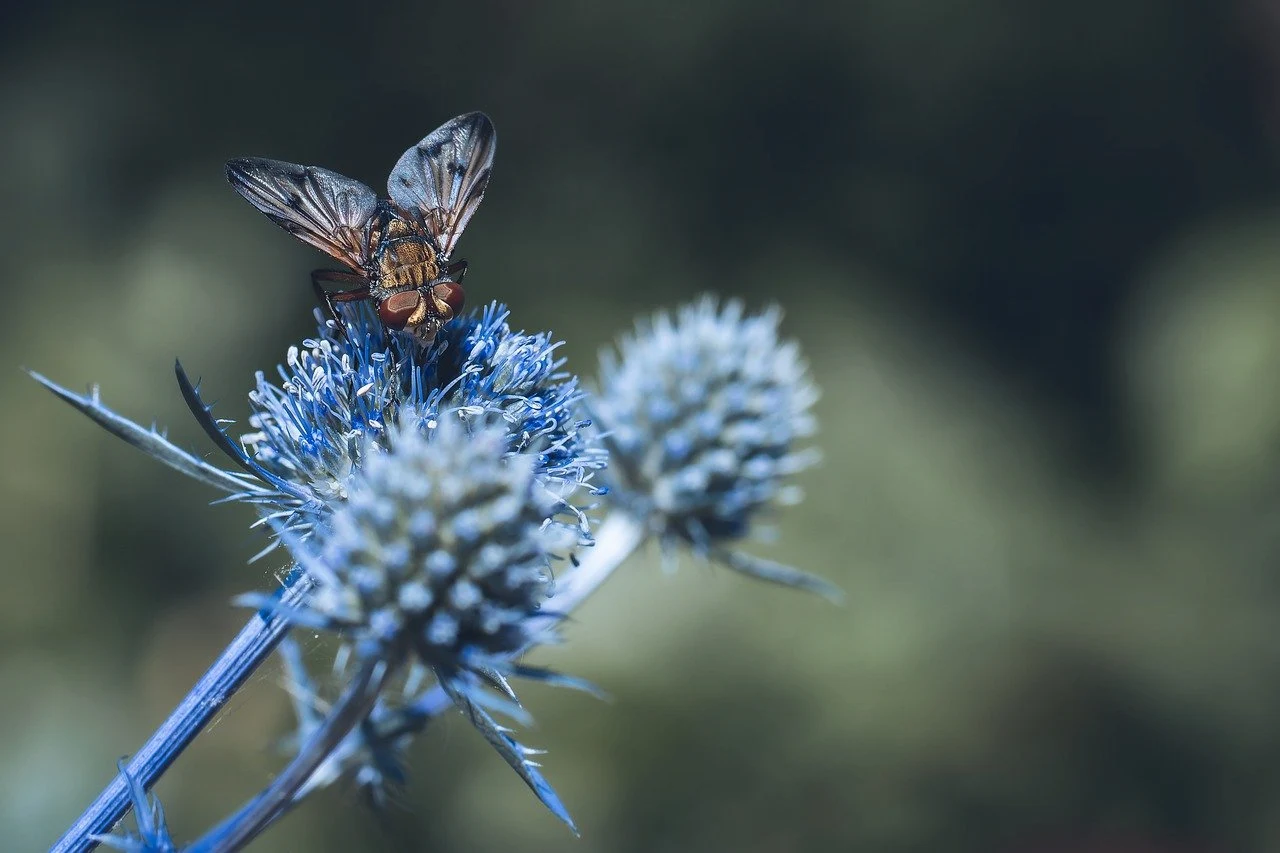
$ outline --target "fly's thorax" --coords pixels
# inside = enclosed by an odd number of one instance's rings
[[[419,236],[391,237],[384,236],[379,244],[374,257],[375,275],[379,286],[388,290],[397,290],[422,287],[438,278],[440,273],[436,250],[428,239]]]

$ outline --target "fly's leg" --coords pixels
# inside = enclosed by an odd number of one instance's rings
[[[469,265],[467,261],[464,259],[455,262],[446,267],[443,272],[443,277],[450,279],[461,285]]]
[[[366,277],[355,273],[331,270],[316,270],[311,273],[312,286],[317,298],[325,305],[328,314],[334,321],[340,336],[345,337],[345,326],[335,304],[362,300],[370,297],[369,281]],[[328,291],[324,286],[325,282],[334,284],[355,285],[353,289],[336,292]]]

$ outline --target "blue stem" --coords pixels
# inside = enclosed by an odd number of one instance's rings
[[[276,647],[289,629],[289,623],[282,617],[259,611],[250,620],[170,715],[133,757],[128,766],[129,773],[146,790],[152,786]],[[97,846],[90,836],[106,833],[130,808],[129,784],[118,774],[86,810],[51,848],[51,853],[81,853]],[[290,603],[298,603],[311,589],[311,579],[295,567],[276,594]]]

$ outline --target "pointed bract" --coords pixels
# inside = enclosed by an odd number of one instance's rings
[[[241,499],[259,498],[276,494],[245,475],[226,471],[210,464],[175,445],[153,427],[145,428],[115,413],[102,404],[96,385],[89,395],[79,395],[60,386],[38,373],[30,371],[30,376],[57,396],[92,419],[108,431],[162,463],[207,485]]]
[[[176,853],[177,849],[172,840],[168,830],[162,806],[157,798],[148,796],[139,781],[129,773],[127,763],[122,759],[117,764],[120,773],[127,782],[138,834],[119,835],[111,834],[91,836],[94,841],[107,845],[123,853]]]

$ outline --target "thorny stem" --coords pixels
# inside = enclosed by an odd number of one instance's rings
[[[248,803],[237,813],[187,848],[187,853],[232,853],[241,849],[269,825],[282,806],[287,804],[346,735],[366,717],[374,705],[384,683],[398,667],[402,659],[371,658],[366,660],[324,721],[294,759],[268,788]]]
[[[291,626],[284,617],[260,612],[255,614],[163,723],[133,757],[128,766],[130,774],[147,790],[152,786],[276,647]],[[51,853],[81,853],[98,846],[90,836],[106,833],[130,808],[128,787],[122,775],[117,775],[51,849]],[[296,606],[311,590],[312,580],[296,569],[285,581],[280,593],[284,604]]]

